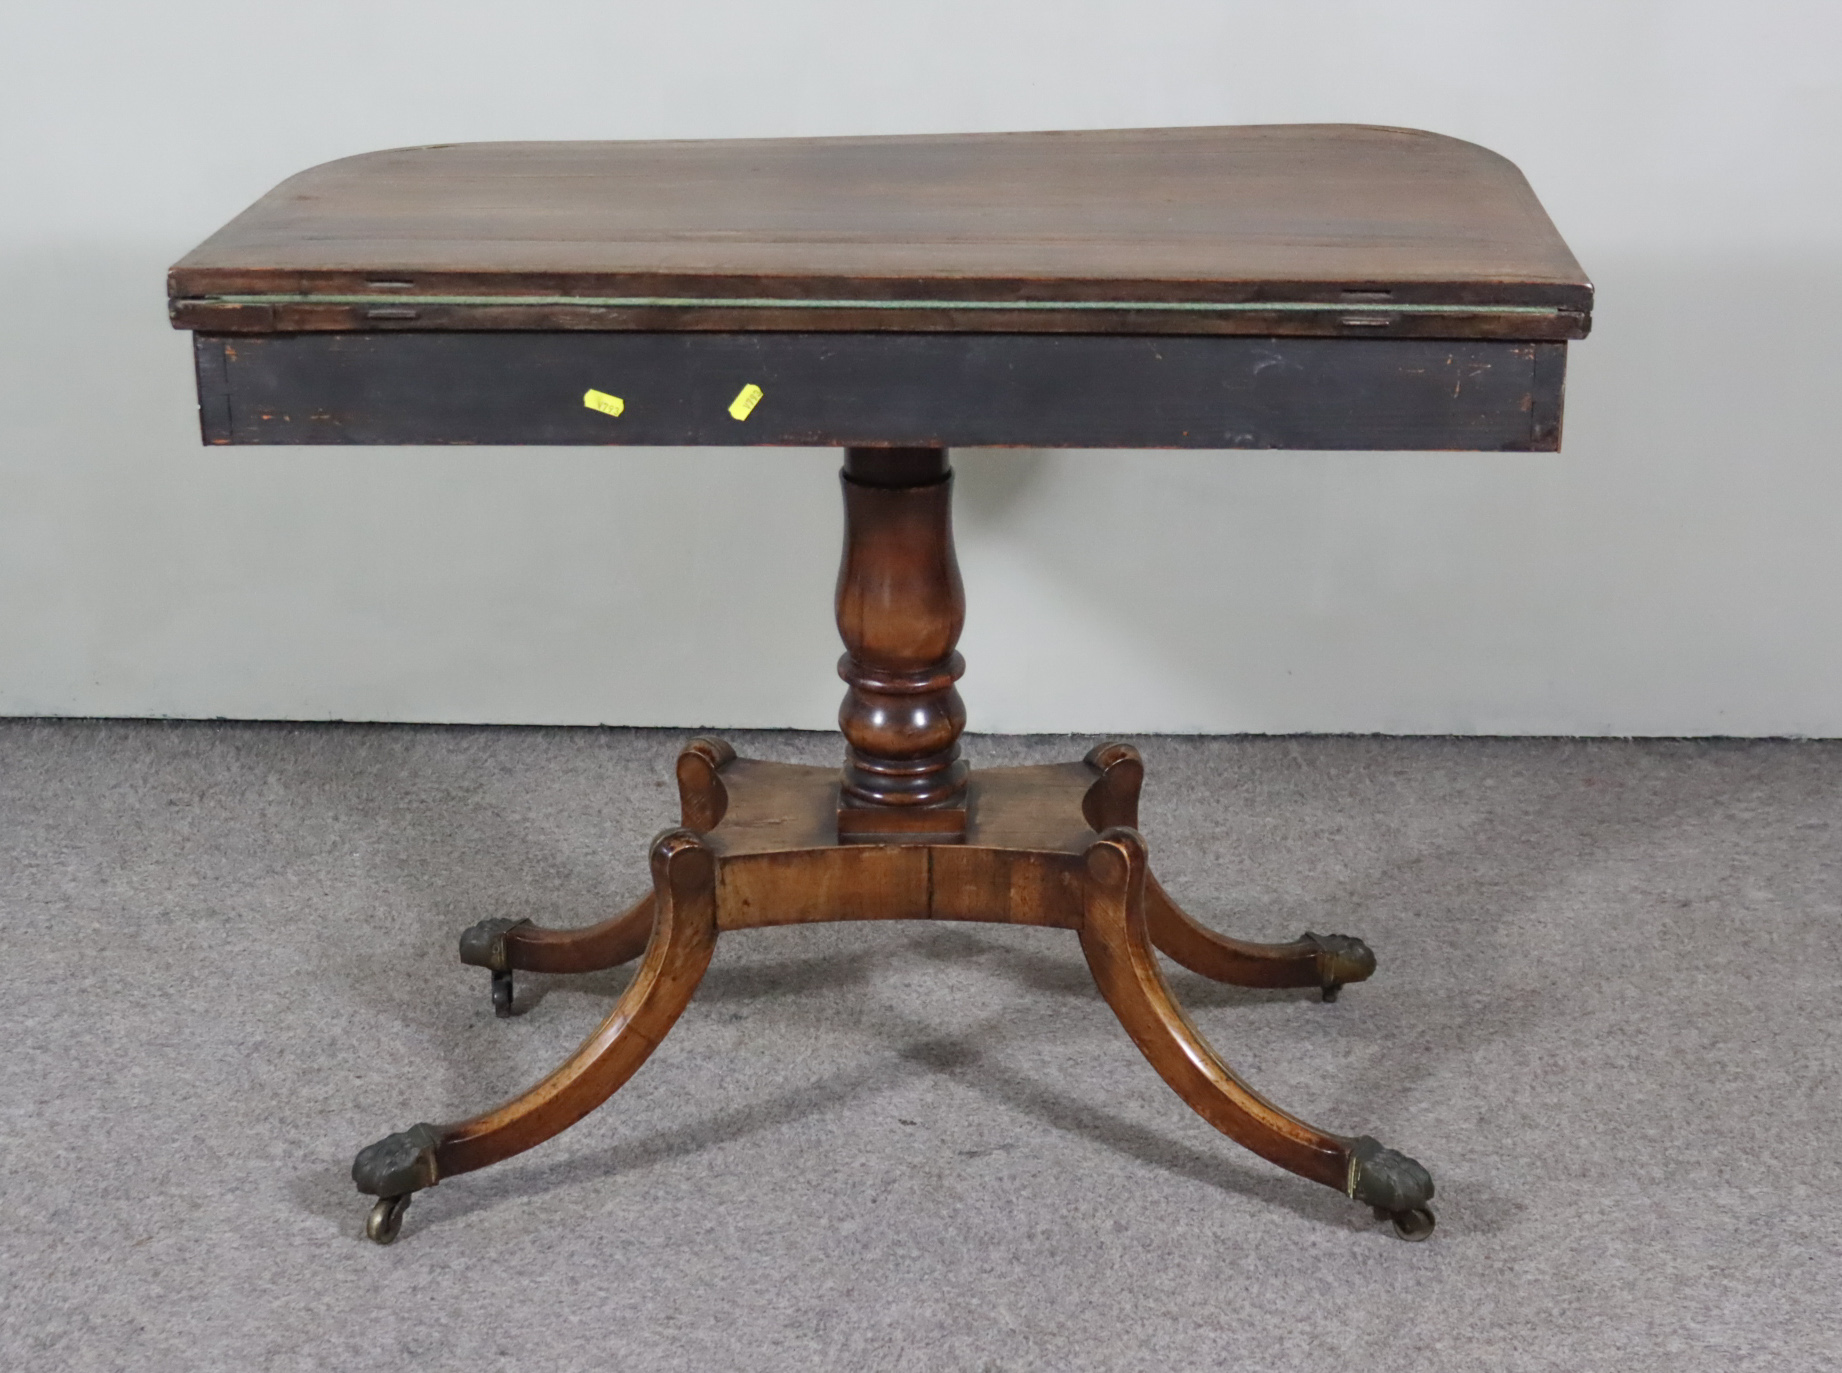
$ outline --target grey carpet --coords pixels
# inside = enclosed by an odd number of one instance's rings
[[[394,1248],[368,1245],[347,1171],[355,1147],[418,1120],[452,1118],[500,1100],[553,1066],[604,1013],[624,977],[524,978],[522,1018],[494,1020],[483,973],[455,963],[455,933],[489,913],[586,923],[638,892],[648,837],[674,818],[668,766],[683,732],[58,723],[0,723],[0,996],[4,996],[0,1364],[9,1369],[1798,1370],[1831,1367],[1841,1353],[1842,747],[1834,744],[1149,738],[1145,826],[1166,885],[1209,923],[1260,938],[1346,930],[1376,945],[1380,972],[1329,1007],[1307,994],[1226,990],[1174,969],[1171,980],[1225,1055],[1269,1095],[1333,1130],[1372,1133],[1426,1161],[1438,1179],[1439,1234],[1427,1245],[1401,1244],[1357,1206],[1245,1154],[1192,1115],[1142,1061],[1094,991],[1072,935],[982,926],[829,926],[726,935],[700,994],[658,1055],[598,1114],[533,1154],[420,1195]],[[975,762],[1077,758],[1089,741],[977,738]],[[829,761],[828,737],[735,735],[756,756]]]

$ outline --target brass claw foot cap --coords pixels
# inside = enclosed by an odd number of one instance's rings
[[[1376,969],[1376,956],[1362,939],[1340,934],[1320,935],[1308,931],[1301,937],[1315,946],[1319,976],[1325,1001],[1333,1001],[1343,985],[1368,979]]]
[[[352,1165],[352,1177],[360,1192],[384,1198],[398,1198],[438,1183],[438,1173],[435,1151],[440,1141],[440,1130],[434,1124],[420,1123],[407,1130],[393,1134],[362,1149]]]
[[[499,917],[485,919],[468,928],[459,938],[459,956],[462,963],[471,966],[483,967],[496,972],[510,972],[504,936],[512,929],[532,923],[527,919],[515,919]]]
[[[1393,1217],[1425,1208],[1435,1191],[1430,1173],[1414,1159],[1382,1145],[1372,1137],[1362,1136],[1355,1141],[1350,1151],[1346,1191],[1349,1196]]]

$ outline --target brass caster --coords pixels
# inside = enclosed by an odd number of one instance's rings
[[[491,997],[495,1015],[499,1018],[512,1018],[515,1014],[513,1003],[514,993],[513,974],[510,969],[500,970],[496,969],[491,972]]]
[[[1429,1208],[1422,1206],[1392,1213],[1380,1207],[1373,1208],[1377,1220],[1391,1220],[1396,1236],[1407,1242],[1420,1242],[1428,1239],[1433,1235],[1436,1225],[1436,1218]]]
[[[403,1217],[413,1197],[413,1192],[399,1195],[379,1198],[368,1215],[365,1230],[366,1237],[378,1245],[389,1245],[397,1238]]]

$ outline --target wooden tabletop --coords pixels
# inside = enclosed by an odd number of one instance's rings
[[[819,139],[453,144],[365,154],[315,167],[284,182],[177,263],[169,278],[175,324],[211,333],[377,330],[754,330],[1301,335],[1561,340],[1586,334],[1593,289],[1520,173],[1508,160],[1470,143],[1423,132],[1342,124]]]

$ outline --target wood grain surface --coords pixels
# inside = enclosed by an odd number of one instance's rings
[[[388,328],[801,329],[1283,334],[1397,332],[1444,337],[1572,338],[1586,332],[1593,289],[1518,169],[1470,142],[1409,130],[1343,124],[808,139],[453,144],[370,153],[317,166],[284,182],[178,262],[169,278],[176,324],[218,332]]]

